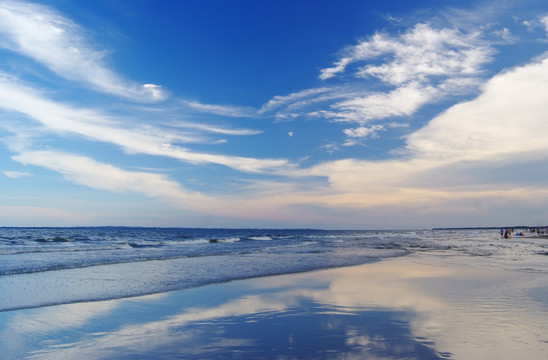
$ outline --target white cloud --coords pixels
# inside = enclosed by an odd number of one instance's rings
[[[529,31],[533,32],[540,28],[548,35],[548,15],[544,14],[529,20],[525,20],[521,22]]]
[[[247,129],[238,129],[224,128],[224,127],[207,124],[194,123],[190,122],[177,122],[169,124],[174,127],[181,128],[186,128],[197,129],[213,133],[217,133],[226,135],[245,136],[261,134],[263,131],[259,130]]]
[[[541,208],[548,197],[545,182],[548,172],[545,165],[548,158],[548,121],[548,108],[544,89],[548,80],[548,57],[501,73],[487,81],[476,98],[453,106],[407,137],[405,146],[396,157],[386,160],[368,161],[356,159],[329,161],[296,171],[306,182],[290,181],[281,189],[268,184],[262,189],[257,187],[246,189],[245,198],[240,194],[230,199],[222,199],[228,204],[239,204],[238,215],[252,217],[256,209],[268,208],[268,214],[273,218],[283,218],[301,211],[305,205],[311,219],[321,218],[323,209],[336,210],[349,216],[338,220],[338,226],[351,218],[356,222],[359,217],[370,226],[394,226],[385,219],[397,219],[398,226],[424,224],[431,226],[442,223],[454,224],[457,218],[464,219],[462,225],[485,223],[486,216],[494,221],[514,221],[518,219],[516,211],[523,206]],[[370,136],[374,129],[381,131],[380,127],[362,125],[346,134],[350,136]],[[310,182],[311,177],[326,178],[328,183]],[[337,145],[330,144],[328,149],[337,150]],[[520,221],[530,221],[526,218],[519,217]],[[391,123],[386,126],[399,126]]]
[[[339,102],[343,102],[352,99],[357,99],[372,93],[359,86],[355,86],[349,84],[344,86],[326,87],[310,89],[284,96],[276,96],[263,105],[258,114],[274,114],[276,121],[294,121],[300,117],[333,119],[334,118],[340,119],[347,118],[353,118],[349,111],[346,115],[341,111],[326,110],[334,107]]]
[[[129,126],[118,119],[93,110],[75,108],[50,101],[43,97],[32,88],[22,85],[10,78],[0,74],[0,108],[15,111],[26,115],[46,126],[51,131],[61,134],[77,134],[92,140],[114,144],[119,146],[129,153],[156,155],[173,158],[193,163],[212,163],[227,166],[244,172],[272,172],[289,171],[293,166],[289,161],[281,159],[261,159],[233,156],[192,152],[173,144],[191,139],[169,129],[156,128],[149,126]],[[19,151],[23,149],[13,149]]]
[[[548,33],[548,16],[544,16],[540,18],[540,21],[542,25],[544,25],[546,33],[547,31]]]
[[[323,80],[326,80],[333,77],[338,74],[344,71],[348,65],[352,62],[352,58],[343,58],[336,62],[334,67],[326,68],[322,69],[320,73],[319,78]]]
[[[495,204],[503,199],[513,199],[516,206],[521,202],[527,203],[546,198],[545,179],[548,173],[544,163],[548,158],[548,142],[545,137],[548,132],[548,109],[544,90],[548,79],[548,57],[543,60],[513,69],[497,75],[486,83],[481,94],[476,99],[455,105],[409,136],[399,158],[389,160],[367,161],[349,159],[323,163],[308,169],[310,175],[324,176],[328,179],[330,187],[323,200],[327,206],[362,208],[398,205],[404,208],[444,210],[449,202],[461,206],[467,201]]]
[[[361,122],[365,120],[380,119],[397,116],[408,116],[416,112],[421,106],[438,100],[448,93],[468,92],[479,82],[475,79],[481,73],[483,65],[492,59],[493,49],[481,41],[479,33],[464,34],[454,29],[435,29],[427,24],[419,24],[396,38],[387,34],[379,33],[346,50],[347,55],[335,63],[334,67],[323,69],[320,74],[320,78],[326,80],[344,72],[353,63],[366,63],[356,70],[353,75],[364,80],[376,79],[386,86],[395,88],[386,92],[368,93],[334,103],[330,107],[340,111],[328,112],[327,116],[350,121]],[[379,65],[368,61],[383,56]]]
[[[80,82],[100,91],[136,100],[149,101],[156,101],[164,99],[165,95],[158,86],[150,84],[138,85],[125,80],[107,67],[104,63],[103,59],[105,52],[94,49],[83,34],[83,30],[76,24],[48,7],[36,4],[8,0],[0,2],[0,46],[25,56],[29,57],[42,64],[57,74],[68,79]]]
[[[401,217],[397,224],[414,224],[427,218],[432,220],[430,224],[444,222],[451,223],[455,214],[467,215],[471,222],[488,208],[501,208],[500,204],[513,204],[506,209],[510,217],[520,203],[534,204],[548,196],[544,180],[548,174],[544,167],[548,154],[548,121],[548,110],[545,97],[545,85],[548,81],[548,58],[503,72],[486,82],[477,98],[453,106],[407,138],[407,143],[398,156],[389,160],[367,161],[352,159],[325,162],[309,168],[297,169],[289,167],[288,173],[301,175],[306,181],[302,183],[295,178],[289,179],[280,189],[270,185],[260,188],[251,186],[233,195],[191,201],[196,208],[224,216],[239,216],[250,219],[267,215],[273,219],[288,218],[297,213],[302,220],[302,207],[306,206],[310,219],[321,217],[322,209],[337,210],[354,218],[366,213],[375,219],[384,213]],[[189,197],[178,184],[160,175],[129,172],[87,159],[65,154],[59,156],[45,152],[29,152],[13,157],[17,161],[46,167],[64,174],[70,180],[93,187],[113,191],[130,191],[168,199],[175,192],[175,198]],[[173,157],[183,156],[188,160],[217,162],[240,169],[248,167],[251,172],[260,168],[260,160],[214,155],[186,153],[179,148],[166,146],[157,153]],[[367,126],[363,125],[348,135],[366,135],[371,133]],[[281,160],[268,169],[287,169],[287,161]],[[535,165],[535,161],[543,165],[527,172],[525,165]],[[326,178],[328,183],[310,181],[314,177]],[[106,179],[98,178],[97,174],[104,174]],[[391,226],[385,222],[379,226]]]
[[[345,129],[344,132],[348,137],[355,138],[374,138],[378,137],[378,131],[385,130],[385,127],[382,125],[374,125],[369,127],[361,126],[357,128],[351,129]]]
[[[31,174],[27,172],[13,171],[4,171],[3,173],[6,177],[14,179],[17,179],[23,177],[31,176]]]
[[[340,121],[360,122],[398,116],[408,116],[416,112],[418,108],[430,101],[439,93],[438,89],[427,86],[424,86],[415,83],[400,87],[388,93],[375,93],[338,102],[330,106],[338,111],[328,113],[330,117]]]
[[[265,191],[259,191],[252,186],[235,189],[233,194],[212,196],[196,192],[191,192],[182,187],[179,182],[172,180],[165,175],[142,171],[128,171],[115,166],[97,161],[85,156],[56,151],[46,150],[44,151],[28,151],[12,156],[12,160],[19,162],[24,165],[39,166],[62,174],[65,179],[74,183],[98,190],[126,194],[136,194],[158,199],[164,202],[182,210],[192,209],[193,212],[239,219],[263,218],[265,214],[289,216],[289,212],[284,210],[286,197],[280,196],[280,192],[272,193],[272,185]],[[47,209],[38,209],[35,213],[42,211],[47,214],[52,212],[52,216],[47,218],[57,221],[70,220],[77,217],[64,216],[65,210]],[[78,222],[90,220],[78,217]],[[286,185],[283,190],[289,190]],[[4,210],[0,206],[0,213]],[[288,185],[291,189],[294,185]],[[295,212],[290,216],[296,216]]]
[[[504,29],[494,31],[494,34],[509,43],[516,41],[516,38],[512,35],[511,31],[507,28],[502,28]]]
[[[378,33],[345,49],[340,59],[336,61],[332,67],[321,69],[319,77],[325,81],[339,81],[337,86],[308,89],[285,96],[277,96],[273,98],[262,107],[260,113],[275,112],[277,119],[292,120],[302,116],[337,121],[351,122],[360,124],[360,131],[349,130],[344,132],[348,136],[345,145],[355,144],[359,134],[364,132],[364,124],[372,121],[387,120],[393,123],[395,117],[410,117],[427,104],[434,103],[458,96],[469,95],[476,92],[483,81],[482,76],[485,64],[490,61],[495,52],[479,28],[475,31],[462,32],[454,28],[437,28],[427,23],[420,23],[400,34]],[[503,29],[502,33],[508,35],[509,31]]]
[[[398,123],[395,122],[387,124],[389,128],[408,128],[410,126],[409,123]]]
[[[355,75],[362,77],[375,77],[385,83],[396,85],[417,81],[423,81],[428,78],[440,76],[470,75],[477,74],[483,64],[490,60],[492,49],[482,44],[477,33],[465,34],[453,29],[434,29],[427,24],[419,24],[399,37],[392,37],[386,34],[379,33],[347,50],[348,55],[344,57],[336,63],[335,67],[323,69],[319,78],[326,80],[342,72],[352,63],[365,61],[382,56],[391,55],[392,60],[379,65],[367,64],[359,68]]]
[[[190,196],[177,182],[170,180],[164,175],[142,172],[128,171],[106,164],[95,161],[87,157],[54,151],[32,151],[13,156],[12,159],[21,163],[44,167],[62,174],[69,180],[82,185],[97,189],[124,193],[128,192],[141,194],[152,197],[158,197],[175,201],[184,200]]]
[[[250,108],[234,106],[224,105],[204,104],[196,101],[180,100],[184,105],[196,111],[206,113],[224,116],[231,117],[252,117],[257,115],[257,112]]]
[[[493,182],[489,170],[495,167],[512,172],[534,159],[543,159],[548,149],[545,142],[547,112],[545,103],[546,59],[499,75],[488,82],[477,99],[454,106],[408,137],[406,144],[390,161],[364,161],[349,159],[323,163],[308,169],[301,169],[286,159],[262,159],[207,153],[194,153],[181,145],[197,141],[191,130],[226,135],[256,135],[261,131],[189,122],[175,122],[168,118],[166,128],[158,127],[138,116],[134,119],[111,116],[104,112],[65,105],[48,100],[44,94],[12,77],[0,74],[0,105],[8,114],[0,125],[17,136],[2,139],[12,151],[19,153],[14,160],[59,171],[68,179],[80,184],[108,191],[128,191],[156,197],[188,200],[190,195],[176,182],[162,175],[127,171],[80,156],[57,152],[29,151],[34,148],[31,141],[48,133],[114,144],[129,153],[162,156],[197,164],[206,163],[220,164],[243,172],[287,175],[291,177],[285,195],[266,193],[259,189],[244,189],[238,195],[212,198],[202,202],[210,211],[229,216],[235,214],[235,203],[240,204],[238,211],[242,216],[263,216],[267,207],[273,214],[295,214],[286,209],[292,206],[359,209],[397,205],[417,208],[426,203],[431,205],[468,199],[511,197],[521,199],[545,193],[527,183],[539,178],[535,171],[512,185],[504,175]],[[247,117],[273,114],[277,120],[293,120],[303,116],[354,123],[356,127],[345,129],[347,147],[364,138],[379,136],[380,131],[398,126],[394,117],[410,117],[423,106],[454,95],[470,95],[480,87],[483,67],[495,52],[483,39],[481,33],[436,28],[427,24],[419,24],[398,35],[378,33],[348,48],[331,67],[321,70],[320,77],[326,82],[340,82],[272,98],[258,110],[245,107],[218,105],[182,100],[183,105],[197,112],[232,117]],[[77,25],[46,7],[12,1],[0,2],[0,46],[33,59],[66,78],[84,83],[102,91],[134,99],[160,100],[166,95],[160,86],[153,84],[138,85],[122,79],[105,65],[104,53],[91,46]],[[328,182],[307,187],[291,176],[302,176],[308,181],[316,176]],[[330,153],[340,150],[341,144],[326,139],[324,149]],[[548,16],[535,23],[538,30],[541,21],[548,32]],[[22,173],[4,172],[5,176],[17,177]],[[485,189],[486,179],[492,181],[492,188]],[[504,28],[499,36],[511,35]],[[386,124],[369,125],[384,120]]]
[[[162,86],[153,84],[144,84],[142,86],[146,93],[148,93],[151,98],[151,100],[158,101],[163,100],[166,96],[166,95],[162,90]]]
[[[341,149],[337,146],[338,145],[334,143],[330,143],[325,145],[324,145],[320,147],[322,149],[326,151],[327,153],[332,154],[335,152],[340,150]]]
[[[548,109],[546,105],[545,88],[548,81],[548,58],[499,74],[486,83],[480,96],[474,100],[456,105],[430,122],[427,126],[408,137],[409,150],[424,156],[454,160],[484,160],[503,155],[547,151],[548,147],[544,134],[548,133]]]
[[[326,87],[320,88],[309,89],[283,96],[275,96],[265,104],[262,107],[259,111],[259,114],[261,114],[272,111],[278,108],[287,106],[287,104],[298,104],[303,107],[309,104],[310,101],[317,101],[318,95],[332,92],[332,89]]]

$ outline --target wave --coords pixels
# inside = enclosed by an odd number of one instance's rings
[[[241,239],[238,237],[230,237],[228,238],[214,238],[209,240],[208,242],[211,243],[232,243],[239,242]]]
[[[498,232],[432,231],[349,231],[245,229],[151,229],[127,228],[74,230],[68,229],[0,229],[0,294],[10,290],[5,286],[13,286],[16,291],[20,291],[19,281],[29,278],[49,278],[70,279],[70,289],[78,280],[71,279],[76,275],[87,281],[98,281],[96,293],[78,299],[90,299],[137,295],[221,281],[274,274],[289,273],[349,265],[414,253],[434,252],[457,256],[465,260],[480,257],[489,258],[489,264],[525,271],[548,271],[545,259],[548,254],[548,245],[545,239],[534,237],[500,239]],[[115,288],[119,286],[136,286],[123,293]],[[135,272],[142,273],[142,279],[132,280]],[[8,300],[0,297],[0,309],[5,307],[1,303]]]
[[[164,246],[165,245],[160,242],[155,242],[144,241],[140,242],[128,242],[127,244],[132,248],[156,248]]]
[[[271,236],[250,236],[245,239],[251,240],[262,241],[268,241],[273,240]]]
[[[118,258],[87,259],[87,262],[71,262],[67,261],[61,262],[52,262],[48,264],[37,264],[19,265],[16,267],[10,267],[3,264],[4,268],[0,269],[0,276],[16,275],[23,274],[42,273],[61,270],[81,269],[104,266],[147,262],[152,261],[159,261],[179,259],[204,257],[215,256],[223,256],[221,255],[209,255],[205,254],[199,255],[167,255],[166,255],[128,258],[130,257]],[[224,255],[232,255],[239,254],[239,252],[235,252]]]
[[[34,241],[41,243],[50,243],[69,242],[73,242],[76,240],[73,238],[67,238],[59,237],[56,237],[52,238],[43,238],[35,239]]]
[[[344,254],[335,257],[330,253],[281,253],[265,257],[262,253],[234,253],[229,256],[208,256],[182,257],[167,259],[149,259],[141,261],[124,262],[107,264],[85,268],[64,268],[60,265],[55,271],[19,274],[16,282],[0,276],[0,288],[10,292],[10,298],[0,299],[0,311],[86,301],[99,301],[151,294],[237,280],[266,276],[297,273],[308,271],[368,263],[380,260],[379,254],[364,249],[363,251]],[[60,291],[66,288],[70,283],[70,291]],[[393,256],[399,254],[391,253],[384,256]]]

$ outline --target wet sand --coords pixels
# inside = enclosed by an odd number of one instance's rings
[[[456,258],[417,254],[371,264],[292,275],[276,276],[237,281],[153,295],[117,300],[82,303],[0,312],[0,347],[3,359],[151,359],[168,358],[233,359],[289,359],[325,358],[364,359],[533,359],[548,358],[548,274],[511,271],[486,265],[480,258]]]

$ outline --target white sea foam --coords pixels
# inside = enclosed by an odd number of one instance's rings
[[[248,239],[253,240],[264,241],[268,241],[273,239],[269,236],[251,236],[249,237],[248,238]]]

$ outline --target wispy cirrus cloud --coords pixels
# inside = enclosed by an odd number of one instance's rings
[[[6,177],[14,179],[17,179],[23,177],[31,176],[31,174],[27,172],[13,171],[3,171],[3,173]]]
[[[107,66],[104,60],[106,52],[95,49],[87,39],[82,29],[74,22],[48,7],[42,5],[17,1],[5,0],[0,2],[0,47],[4,48],[30,58],[43,65],[60,76],[80,83],[99,91],[138,101],[157,101],[165,99],[166,95],[159,85],[149,84],[139,85],[125,79],[116,73]]]
[[[179,183],[171,180],[163,175],[145,172],[127,171],[111,165],[98,162],[88,157],[55,151],[28,151],[12,157],[12,159],[20,163],[44,167],[62,174],[70,181],[96,189],[125,193],[137,193],[152,197],[158,197],[173,201],[181,201],[189,197],[189,193],[183,189]]]
[[[305,90],[285,96],[276,96],[263,106],[262,112],[273,111],[278,118],[293,119],[304,116],[321,118],[334,121],[342,121],[361,124],[359,129],[365,129],[364,124],[413,115],[424,105],[437,102],[449,96],[470,94],[476,92],[483,81],[482,76],[485,65],[491,61],[495,51],[479,28],[475,31],[460,31],[455,28],[435,27],[428,23],[420,23],[400,34],[377,33],[343,50],[342,55],[332,66],[322,69],[318,77],[326,83],[334,82],[339,84]],[[361,133],[348,128],[344,133],[352,138]]]
[[[362,95],[333,103],[329,106],[335,110],[329,115],[339,119],[357,122],[362,122],[401,116],[408,116],[414,113],[425,104],[442,99],[445,95],[474,90],[480,83],[477,77],[483,72],[483,66],[491,60],[495,50],[481,37],[481,32],[463,33],[456,29],[443,28],[439,29],[422,22],[397,37],[383,33],[378,33],[345,50],[345,55],[335,63],[333,67],[322,69],[319,78],[326,80],[339,76],[346,76],[348,71],[354,78],[366,81],[376,80],[388,91],[368,92]],[[380,62],[374,59],[382,59]]]
[[[0,74],[0,108],[23,114],[43,125],[42,132],[47,131],[63,135],[80,135],[90,140],[113,144],[119,146],[129,153],[154,155],[172,158],[192,163],[212,163],[226,166],[240,171],[256,173],[265,172],[277,172],[290,170],[293,166],[290,162],[284,159],[263,159],[215,154],[193,152],[176,144],[194,141],[194,137],[179,133],[170,128],[161,128],[136,124],[131,127],[121,119],[95,110],[78,108],[54,102],[44,97],[37,91],[25,85],[21,84],[14,78]],[[21,152],[25,149],[13,149]],[[219,132],[223,129],[215,128]]]
[[[548,33],[548,14],[542,14],[542,15],[532,18],[526,18],[528,19],[522,21],[521,23],[531,32],[535,32],[538,28],[542,28],[544,32]]]
[[[377,120],[392,117],[408,116],[416,112],[418,108],[429,102],[439,91],[430,86],[424,86],[418,83],[411,83],[386,93],[374,93],[368,94],[341,101],[331,105],[334,110],[328,113],[324,113],[327,117],[332,118],[337,121],[342,121],[362,123],[373,120]]]
[[[59,173],[68,181],[94,189],[117,193],[141,195],[152,198],[156,198],[176,208],[217,215],[229,218],[243,217],[249,219],[269,213],[273,216],[279,216],[284,212],[283,208],[288,200],[300,202],[309,200],[311,195],[301,194],[296,185],[291,183],[286,184],[273,182],[267,187],[257,188],[257,183],[251,181],[251,185],[235,188],[233,194],[213,196],[198,192],[192,192],[186,189],[177,181],[171,179],[166,175],[157,172],[128,170],[102,162],[97,161],[89,157],[72,153],[50,150],[40,150],[38,151],[28,151],[13,155],[11,159],[24,165],[38,166]],[[290,216],[286,209],[286,218],[294,217],[299,213],[292,211]],[[289,192],[283,196],[284,191]]]
[[[262,107],[259,111],[260,114],[273,111],[281,107],[287,107],[288,105],[296,107],[299,106],[307,106],[309,103],[318,101],[318,96],[331,93],[332,89],[328,87],[309,89],[282,96],[283,95],[279,95],[274,97],[262,106]]]
[[[357,128],[351,129],[345,129],[344,132],[348,137],[353,138],[378,137],[378,132],[381,131],[385,130],[385,126],[381,125],[376,124],[378,125],[373,125],[369,127],[363,126]]]
[[[181,103],[187,107],[198,112],[204,113],[224,116],[229,117],[253,117],[257,116],[257,112],[253,109],[248,107],[242,107],[230,105],[206,104],[197,101],[181,100]]]
[[[170,123],[169,125],[174,127],[181,128],[199,129],[208,132],[229,135],[235,135],[239,136],[254,135],[260,134],[264,131],[260,130],[248,129],[238,129],[219,126],[208,124],[203,124],[192,122],[184,122],[180,121],[178,122]]]
[[[413,82],[432,82],[434,77],[470,76],[479,74],[483,65],[490,60],[493,50],[482,41],[479,33],[463,33],[455,29],[436,29],[429,25],[422,23],[415,26],[398,37],[394,37],[383,33],[378,33],[354,46],[346,50],[347,55],[338,60],[333,67],[323,69],[320,73],[320,78],[325,80],[343,72],[352,64],[363,62],[382,56],[391,56],[389,61],[378,64],[367,64],[360,66],[354,71],[354,75],[361,78],[374,77],[387,84],[398,85]]]

